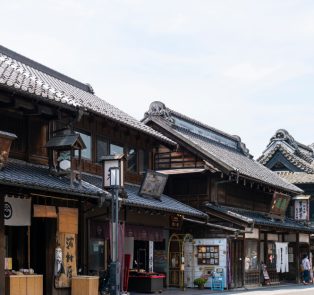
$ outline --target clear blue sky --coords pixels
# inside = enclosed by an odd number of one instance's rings
[[[77,0],[49,1],[1,0],[1,13],[0,40],[2,45],[33,59],[82,82],[91,84],[98,96],[140,120],[152,101],[160,100],[169,107],[226,132],[240,136],[255,157],[259,156],[276,130],[280,128],[286,128],[296,140],[306,144],[314,143],[314,106],[313,102],[314,70],[314,1],[266,0],[229,1],[219,0],[145,0],[81,1]]]

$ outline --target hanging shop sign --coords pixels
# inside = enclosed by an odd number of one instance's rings
[[[173,229],[180,229],[181,223],[181,218],[182,217],[173,215],[171,216],[170,217],[170,228]]]
[[[156,198],[160,198],[162,193],[163,193],[166,183],[167,183],[168,175],[167,175],[150,170],[147,169],[140,189],[139,194],[140,195],[147,196],[151,196]]]
[[[153,259],[154,253],[154,243],[153,241],[149,241],[149,259],[148,264],[149,264],[148,266],[149,272],[153,272],[153,267],[154,263]]]
[[[299,221],[304,221],[309,220],[309,202],[310,196],[301,195],[299,196],[293,197],[292,200],[294,200],[294,220]]]
[[[269,212],[270,214],[285,215],[287,209],[291,198],[291,196],[290,196],[276,192],[275,192],[272,199]]]
[[[36,205],[34,203],[33,207],[34,211],[34,217],[51,218],[57,218],[56,207],[54,206]]]
[[[4,205],[4,213],[5,225],[8,226],[30,226],[31,224],[31,199],[10,197],[9,196],[5,196]]]
[[[78,209],[76,208],[59,207],[58,210],[59,211],[58,216],[58,231],[61,233],[67,233],[78,234]]]

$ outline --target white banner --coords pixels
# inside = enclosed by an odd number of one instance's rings
[[[31,224],[31,197],[30,199],[22,198],[24,199],[18,198],[5,196],[4,205],[4,211],[5,225],[8,226],[30,226]]]

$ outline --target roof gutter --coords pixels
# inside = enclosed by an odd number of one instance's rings
[[[244,233],[252,234],[254,229],[254,223],[251,224],[251,229],[248,231],[241,230],[237,230],[235,233],[235,237],[232,237],[228,239],[230,240],[236,240],[238,238],[239,234],[246,234]]]
[[[215,197],[214,201],[216,206],[218,206],[218,184],[233,182],[238,181],[239,177],[239,171],[237,168],[237,175],[236,179],[227,180],[218,182],[215,182]]]
[[[223,229],[228,231],[232,231],[236,233],[238,230],[234,228],[224,226],[201,221],[190,219],[184,217],[183,220],[184,220],[195,223],[205,225],[210,227]]]

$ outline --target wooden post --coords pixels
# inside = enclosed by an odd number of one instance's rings
[[[297,284],[300,283],[300,278],[299,280],[300,274],[300,260],[299,256],[300,258],[299,241],[299,233],[296,233],[296,255],[295,259],[296,269],[296,282]]]
[[[73,169],[74,169],[73,164],[73,155],[74,151],[73,148],[71,148],[70,153],[71,168],[70,169],[71,173],[70,171],[70,180],[71,178],[70,183],[70,185],[73,186],[74,184]]]
[[[269,270],[268,271],[269,266],[268,251],[268,243],[267,232],[265,232],[264,235],[264,261],[265,259],[264,264],[266,265],[268,272]]]
[[[79,175],[80,173],[79,180],[79,186],[81,189],[82,185],[82,181],[81,168],[81,149],[79,149]]]
[[[30,269],[30,226],[28,226],[28,269]]]
[[[242,254],[242,262],[241,260],[243,273],[242,275],[243,275],[242,281],[243,279],[243,286],[245,286],[245,255],[246,257],[245,248],[245,232],[243,235],[243,239]]]
[[[5,289],[5,271],[4,266],[5,262],[4,255],[5,257],[4,242],[5,228],[4,221],[4,214],[2,214],[3,217],[1,218],[0,219],[0,265],[3,267],[0,267],[0,295],[4,295]],[[4,194],[0,194],[0,204],[1,208],[4,208],[4,199],[5,195]]]

